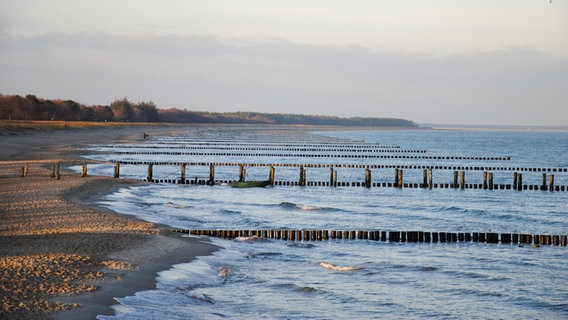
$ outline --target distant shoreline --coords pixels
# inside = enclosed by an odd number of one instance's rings
[[[456,124],[421,124],[420,122],[419,127],[425,127],[430,128],[436,130],[461,130],[500,131],[568,131],[568,126],[550,126],[528,125],[478,125]]]

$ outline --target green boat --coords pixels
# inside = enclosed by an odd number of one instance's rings
[[[261,187],[265,187],[271,184],[269,180],[259,180],[257,181],[233,181],[231,184],[232,187],[237,188],[244,188]]]

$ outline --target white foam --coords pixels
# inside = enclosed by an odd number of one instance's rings
[[[361,268],[354,267],[348,266],[340,266],[336,265],[326,262],[321,262],[320,265],[322,268],[329,269],[337,271],[345,272],[352,271],[360,270]]]

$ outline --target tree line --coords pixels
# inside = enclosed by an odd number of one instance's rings
[[[32,95],[21,96],[17,95],[0,95],[0,119],[15,120],[48,120],[114,122],[145,122],[152,123],[156,122],[171,123],[216,123],[239,124],[281,124],[359,126],[386,127],[418,127],[415,123],[409,120],[390,118],[346,118],[327,116],[319,116],[292,114],[280,114],[249,112],[229,112],[223,113],[196,111],[174,108],[165,109],[157,108],[153,102],[143,102],[134,103],[125,98],[115,100],[107,106],[99,105],[88,106],[71,100],[55,99],[57,100],[42,99]]]

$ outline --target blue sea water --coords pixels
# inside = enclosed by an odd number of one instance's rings
[[[233,318],[302,319],[454,318],[551,319],[568,318],[568,248],[560,246],[524,246],[467,242],[445,243],[397,243],[363,240],[293,241],[243,238],[234,240],[211,239],[221,250],[186,264],[180,264],[160,273],[156,289],[117,299],[116,316],[99,316],[99,319],[217,319]],[[265,188],[238,189],[225,185],[206,186],[200,185],[152,184],[121,189],[105,198],[103,204],[118,212],[183,229],[312,229],[335,230],[412,230],[458,232],[498,232],[568,235],[568,192],[465,189],[421,189],[277,186]],[[167,137],[156,137],[143,145],[95,146],[91,149],[109,152],[88,157],[104,160],[204,162],[337,164],[495,167],[495,183],[512,183],[513,171],[502,168],[568,168],[568,132],[428,130],[378,130],[310,132],[269,128],[207,128],[199,127]],[[364,181],[363,168],[337,168],[339,181]],[[333,157],[348,154],[363,155],[416,155],[439,156],[445,159]],[[147,166],[123,165],[120,175],[145,179]],[[177,178],[179,166],[154,166],[154,178]],[[329,168],[307,168],[307,181],[329,181]],[[297,180],[299,173],[296,167],[276,167],[276,180]],[[392,182],[394,175],[392,167],[373,170],[373,182]],[[236,180],[238,176],[238,167],[218,167],[215,174],[219,179]],[[353,144],[363,148],[378,144],[397,147],[398,153],[352,150]],[[247,167],[247,179],[266,179],[268,167]],[[434,180],[444,184],[453,182],[453,170],[434,170]],[[542,185],[542,172],[523,172],[523,183]],[[188,177],[206,178],[210,167],[188,167]],[[404,171],[404,181],[421,183],[422,169]],[[482,171],[469,170],[466,174],[467,183],[481,183]],[[568,186],[568,172],[554,172],[556,185]],[[113,166],[101,165],[89,171],[109,175]],[[258,150],[225,150],[238,144]],[[446,159],[455,156],[484,158],[480,160]],[[309,145],[333,146],[334,151],[325,151]],[[507,157],[511,160],[485,160],[486,157]],[[350,269],[345,271],[329,268],[330,264]],[[133,150],[158,154],[131,154]],[[164,151],[186,153],[177,155],[159,153]],[[320,159],[309,154],[328,154]]]

